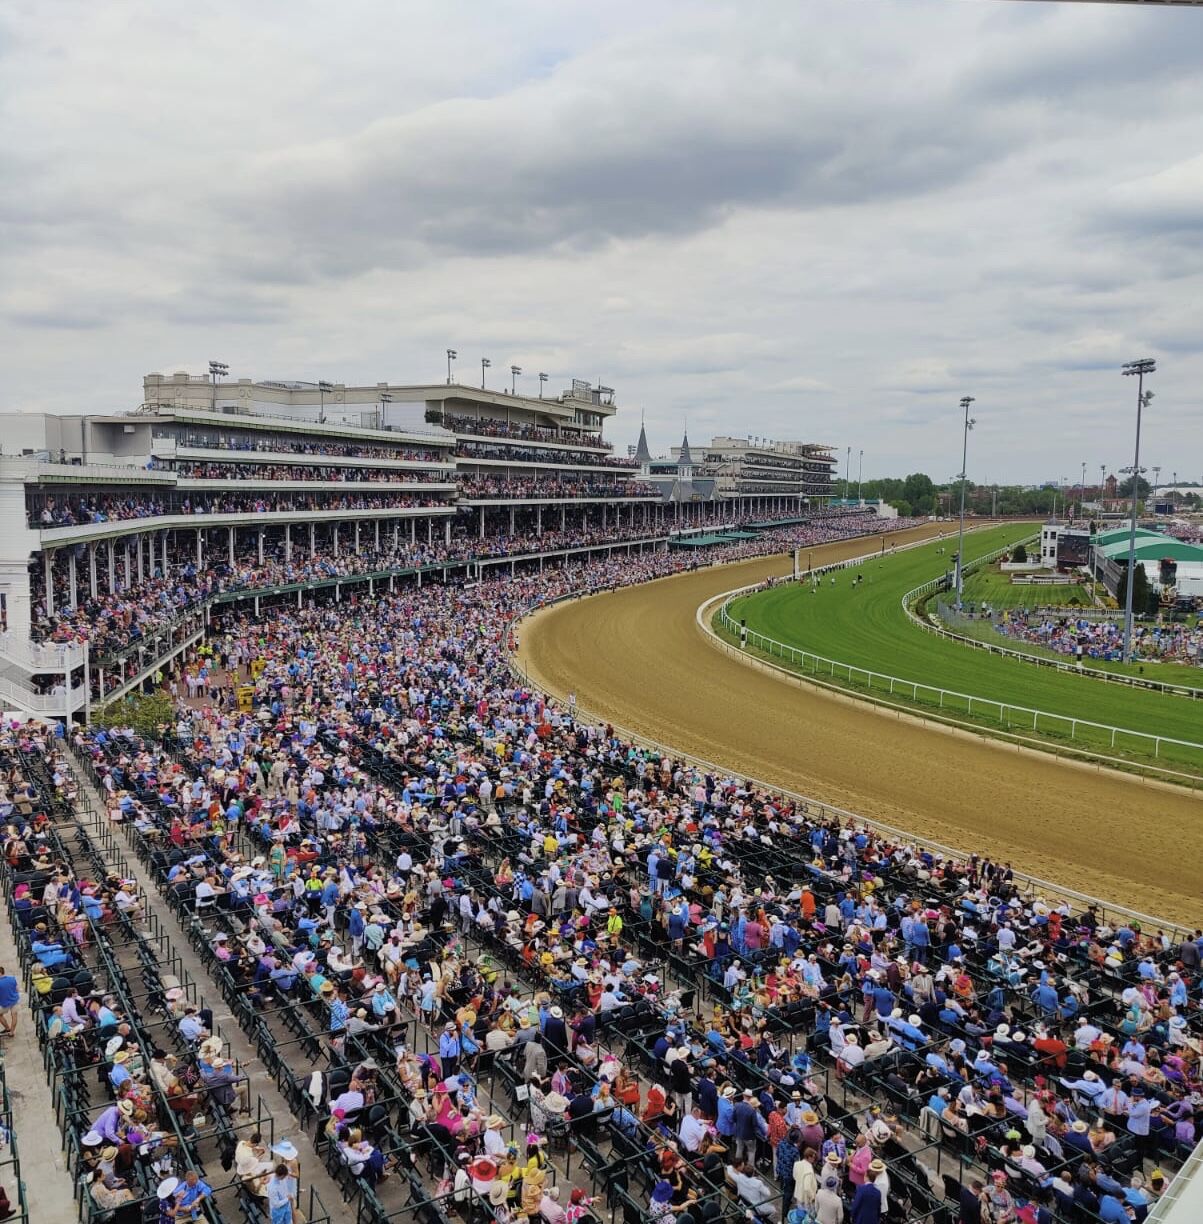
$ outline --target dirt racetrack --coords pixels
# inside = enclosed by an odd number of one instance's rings
[[[698,606],[711,595],[789,571],[790,558],[780,555],[691,572],[549,608],[521,625],[519,660],[531,677],[554,695],[575,693],[581,709],[687,753],[964,850],[976,850],[1049,881],[1175,921],[1203,922],[1203,800],[1108,771],[1079,768],[995,742],[949,733],[858,702],[780,680],[727,656],[706,643],[694,619]],[[862,539],[811,549],[816,566],[873,551]],[[899,542],[939,533],[934,524],[899,535]]]

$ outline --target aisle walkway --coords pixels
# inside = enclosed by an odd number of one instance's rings
[[[22,982],[22,998],[16,1035],[0,1043],[4,1061],[4,1073],[13,1109],[13,1127],[31,1221],[65,1222],[76,1218],[74,1190],[53,1108],[51,1089],[48,1083],[31,1013]],[[7,918],[0,925],[0,964],[21,982],[20,961]],[[17,1186],[5,1183],[4,1188],[15,1208],[18,1201]]]

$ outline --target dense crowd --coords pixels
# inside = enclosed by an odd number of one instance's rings
[[[354,553],[345,539],[337,557],[330,540],[324,540],[311,558],[298,540],[289,558],[278,540],[262,561],[254,551],[198,569],[192,550],[177,555],[167,578],[158,567],[142,581],[126,586],[122,580],[112,593],[101,580],[95,597],[84,591],[73,610],[66,599],[65,576],[55,571],[55,615],[48,616],[44,596],[35,602],[31,634],[36,642],[91,642],[94,663],[101,664],[153,634],[182,613],[223,592],[262,590],[279,586],[414,568],[611,545],[663,533],[639,523],[616,526],[572,529],[482,537],[463,532],[446,545],[399,539],[397,545],[367,546]],[[870,524],[867,519],[838,516],[811,524],[767,531],[754,540],[713,547],[701,559],[691,554],[661,559],[665,572],[718,559],[733,560],[794,547],[804,547],[856,534]],[[910,520],[891,521],[888,526],[909,525]]]
[[[1054,652],[1082,660],[1121,660],[1123,656],[1123,623],[1119,620],[1102,620],[1049,614],[1039,617],[1011,613],[996,620],[996,628],[1007,637],[1036,644]],[[1203,627],[1172,623],[1135,624],[1132,639],[1133,658],[1138,661],[1179,662],[1194,665],[1203,663]]]
[[[166,515],[190,515],[297,512],[324,510],[415,508],[446,504],[444,498],[418,497],[409,494],[373,495],[320,492],[302,494],[298,492],[244,493],[224,490],[205,492],[170,490],[156,496],[148,494],[129,495],[101,494],[86,496],[49,497],[37,508],[29,508],[29,527],[56,527],[150,518]]]
[[[423,462],[447,462],[450,454],[449,448],[422,447],[400,444],[393,446],[364,445],[356,443],[317,442],[297,438],[291,435],[264,435],[257,431],[254,435],[238,436],[221,434],[187,433],[178,438],[178,446],[183,447],[226,450],[244,452],[289,453],[345,459],[362,458],[418,461]]]
[[[498,445],[461,437],[457,440],[456,455],[463,459],[501,460],[511,463],[521,463],[525,462],[579,466],[592,466],[623,469],[629,472],[634,470],[636,466],[633,459],[598,453],[590,450],[565,450],[547,447],[529,446]]]
[[[1166,1182],[1161,1167],[1190,1151],[1199,1121],[1199,934],[1182,940],[1018,891],[1009,865],[948,859],[860,827],[819,820],[748,783],[662,758],[544,701],[514,677],[507,663],[511,618],[536,601],[654,577],[689,559],[660,552],[488,582],[470,590],[441,585],[380,598],[371,606],[285,610],[267,622],[232,613],[210,643],[216,674],[254,679],[256,710],[239,713],[222,683],[213,704],[182,701],[166,748],[102,734],[79,742],[103,775],[111,817],[179,851],[170,878],[206,909],[240,915],[237,933],[218,936],[218,955],[261,1001],[307,999],[320,1005],[331,1047],[417,1016],[425,1048],[401,1046],[393,1068],[412,1124],[434,1136],[452,1159],[451,1185],[470,1184],[505,1218],[566,1220],[568,1205],[548,1193],[548,1143],[563,1135],[651,1155],[658,1170],[644,1206],[649,1219],[698,1224],[717,1215],[720,1192],[760,1219],[874,1224],[916,1202],[910,1153],[932,1137],[958,1146],[971,1165],[958,1189],[961,1220],[1141,1219]],[[345,1092],[327,1100],[323,1126],[341,1159],[369,1182],[386,1182],[394,1159],[357,1125],[383,1069],[355,1064]],[[514,1139],[477,1101],[476,1065],[485,1054],[509,1060],[527,1084],[526,1114]],[[645,1047],[606,1041],[613,1020],[652,1016]],[[678,988],[675,974],[693,966],[711,981],[716,1002],[704,1008]],[[838,1116],[833,1082],[864,1094],[864,1104]],[[512,959],[507,974],[479,949]]]
[[[613,450],[612,445],[597,436],[582,436],[533,425],[474,417],[465,417],[449,415],[441,422],[445,428],[457,433],[467,433],[480,436],[507,437],[533,441],[585,444],[594,449]]]
[[[275,609],[269,620],[229,609],[181,670],[207,683],[179,685],[175,724],[158,744],[119,731],[74,737],[101,778],[109,818],[168,854],[167,884],[211,921],[213,956],[258,1009],[302,1003],[321,1015],[328,1054],[318,1127],[335,1158],[367,1185],[385,1186],[405,1156],[364,1123],[379,1100],[447,1154],[446,1192],[476,1197],[497,1220],[576,1224],[590,1204],[582,1186],[553,1194],[554,1148],[563,1141],[653,1164],[654,1176],[623,1191],[660,1224],[707,1224],[737,1206],[755,1220],[863,1224],[917,1215],[946,1191],[919,1157],[931,1142],[946,1143],[967,1162],[953,1202],[963,1222],[1141,1221],[1203,1122],[1200,992],[1203,933],[1179,937],[1019,891],[1009,865],[953,858],[812,814],[741,779],[674,762],[539,696],[510,670],[514,618],[537,602],[637,582],[736,554],[837,537],[840,522],[778,530],[741,546],[614,557],[464,586],[432,583],[352,604]],[[50,919],[35,948],[47,980],[74,956],[71,892],[56,886]],[[478,1077],[487,1059],[502,1062],[525,1084],[511,1120],[483,1108]],[[121,1101],[137,1101],[154,1067],[115,1077],[114,1146],[131,1147]],[[204,1017],[182,1004],[172,1018],[214,1075]],[[20,789],[7,791],[8,856],[22,854],[28,803]],[[341,1054],[418,1021],[420,1041],[385,1044],[388,1062]],[[247,1154],[247,1175],[267,1188],[263,1154]],[[253,684],[254,710],[237,708],[235,685]],[[61,1023],[97,1024],[89,1005]],[[708,982],[709,1004],[697,1000],[698,974]]]
[[[480,473],[460,475],[457,481],[461,496],[468,498],[495,497],[501,499],[526,498],[611,498],[660,497],[656,486],[639,481],[614,478],[602,481],[580,473],[569,473],[554,477],[531,477],[499,475]]]
[[[288,465],[280,464],[253,464],[177,461],[174,466],[176,476],[187,479],[236,479],[278,481],[318,481],[352,483],[373,482],[396,483],[455,483],[453,474],[409,469],[354,468],[343,464],[329,466],[305,464]]]

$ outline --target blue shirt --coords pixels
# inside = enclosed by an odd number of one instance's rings
[[[14,975],[0,976],[0,1009],[7,1009],[17,1006],[20,998],[18,984]]]

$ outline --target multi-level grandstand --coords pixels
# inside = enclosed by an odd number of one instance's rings
[[[674,542],[695,543],[717,525],[737,531],[751,519],[801,521],[826,503],[825,486],[711,481],[709,497],[666,497],[642,460],[616,455],[602,428],[616,411],[613,392],[578,381],[557,398],[522,396],[454,384],[347,387],[341,384],[205,380],[200,376],[152,374],[144,380],[142,407],[126,414],[69,416],[7,414],[0,470],[0,626],[0,702],[12,710],[77,717],[150,681],[201,641],[214,607],[288,597],[297,607],[317,591],[369,593],[403,579],[444,581],[613,553],[663,550]]]
[[[11,711],[42,716],[0,727],[6,897],[23,991],[82,1221],[111,1224],[163,1219],[247,1220],[339,1218],[370,1224],[791,1221],[856,1220],[1084,1224],[1165,1214],[1200,1121],[1200,932],[1140,915],[1125,892],[1105,904],[981,853],[963,853],[646,740],[541,689],[523,671],[531,610],[557,604],[541,623],[585,610],[586,629],[538,655],[570,684],[623,633],[626,656],[606,666],[625,686],[668,697],[673,735],[692,699],[787,759],[817,758],[848,707],[796,726],[782,694],[742,694],[738,675],[704,689],[705,660],[667,657],[648,630],[673,598],[709,575],[722,586],[784,575],[791,550],[814,571],[906,543],[938,537],[945,525],[879,517],[873,507],[829,506],[829,449],[731,443],[617,458],[602,435],[614,396],[580,384],[555,401],[464,388],[224,384],[148,379],[146,404],[126,416],[6,418],[4,548],[0,694]],[[24,1192],[15,1159],[0,1166],[17,1217],[67,1219]],[[620,623],[630,587],[686,572],[670,586],[652,584],[633,629]],[[862,776],[877,740],[862,725],[843,747]],[[1174,796],[1164,795],[1160,817],[1189,858]],[[910,743],[894,771],[925,768]],[[4,1124],[23,1135],[31,1115],[15,1109]],[[838,603],[815,582],[808,609]]]

